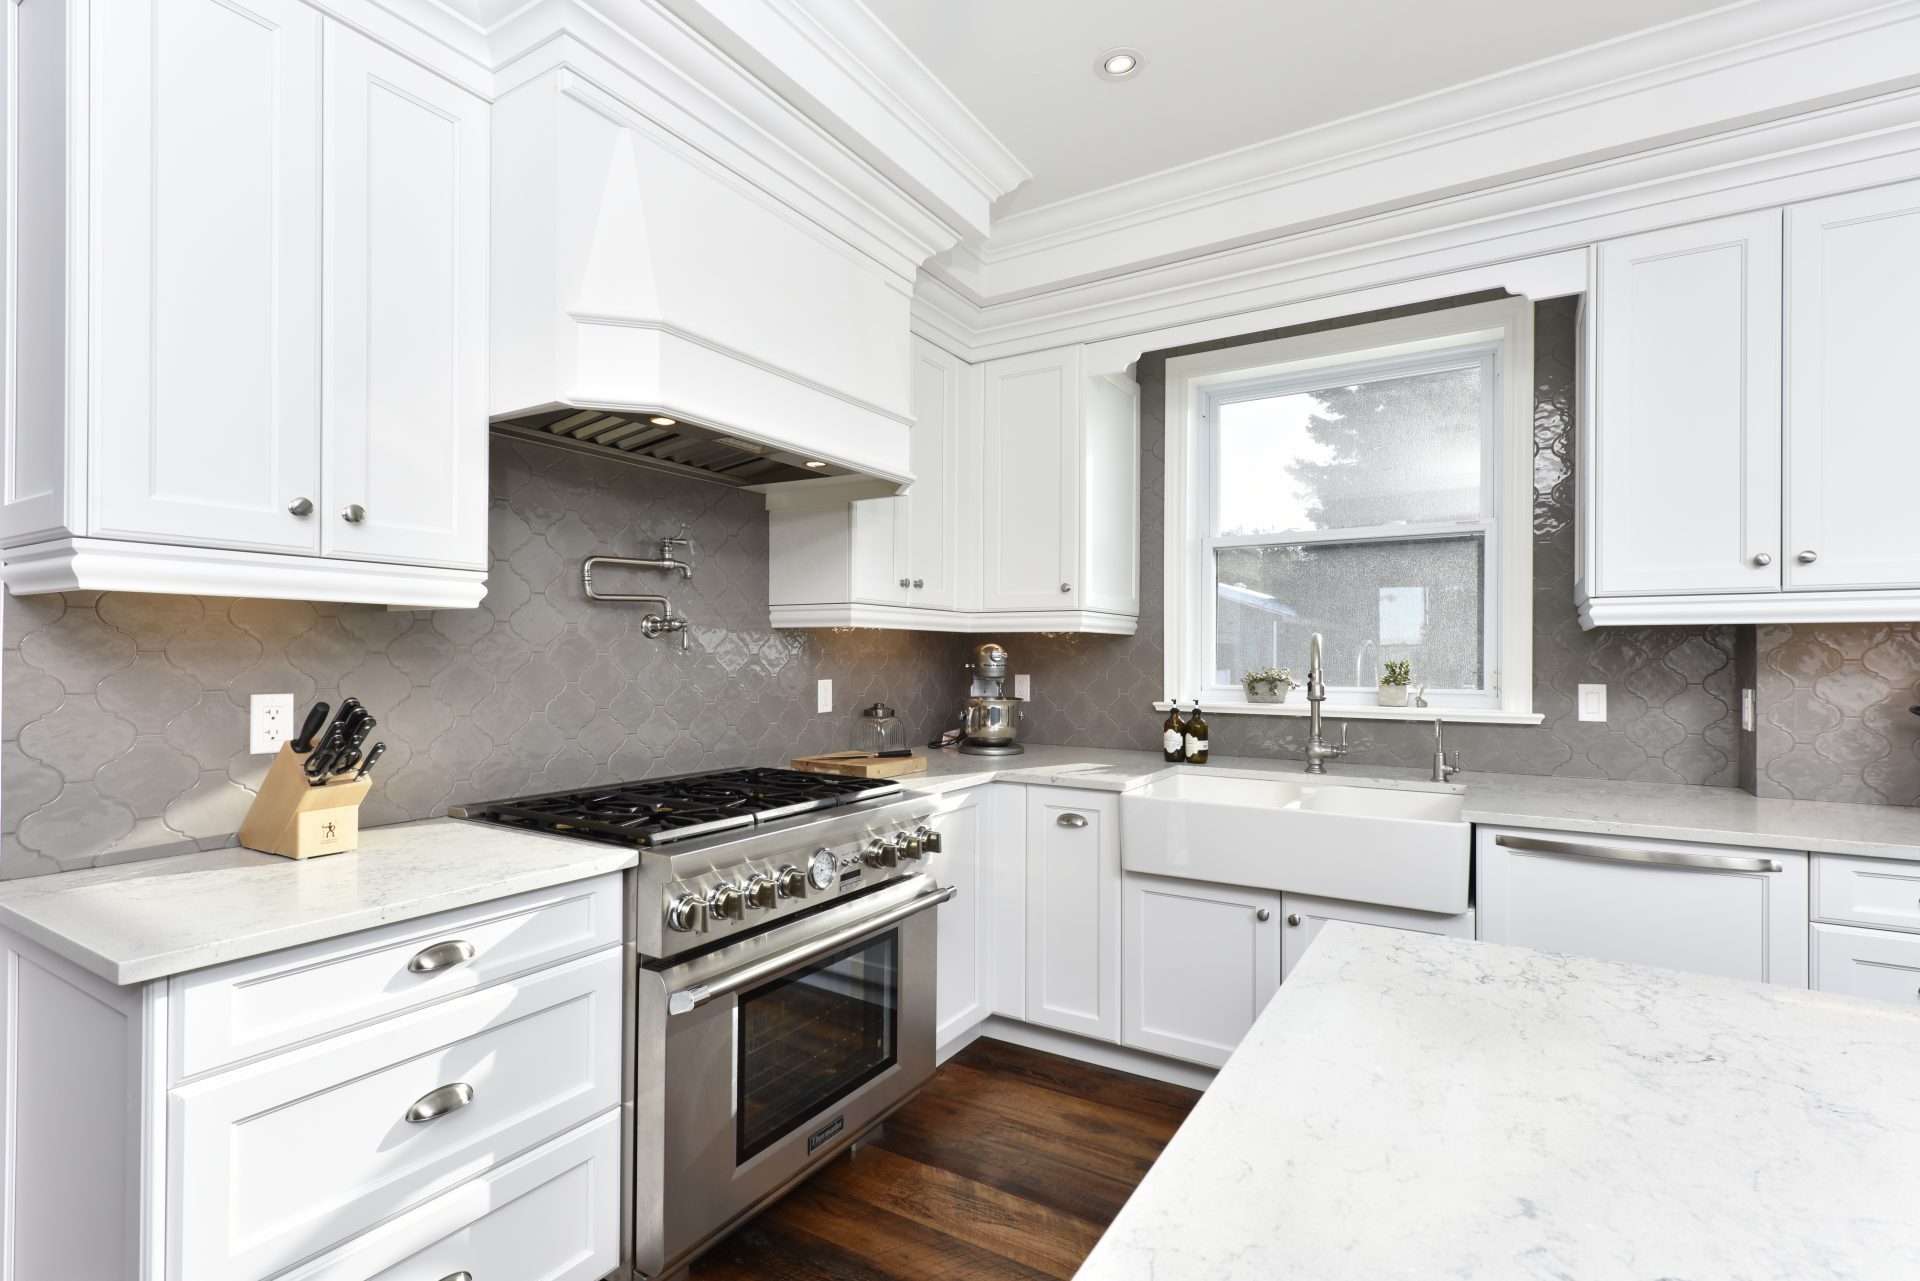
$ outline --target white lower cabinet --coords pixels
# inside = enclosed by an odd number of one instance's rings
[[[1810,927],[1811,984],[1816,990],[1899,1002],[1911,1008],[1920,1007],[1920,935],[1815,923]]]
[[[991,872],[982,843],[983,808],[977,791],[954,797],[952,807],[944,809],[928,823],[940,834],[941,850],[929,858],[929,870],[940,884],[957,888],[957,895],[938,908],[935,1041],[941,1047],[970,1031],[990,1014],[993,1002],[993,952]]]
[[[1223,1065],[1280,985],[1282,961],[1280,893],[1139,875],[1126,875],[1123,882],[1124,920],[1123,1043],[1135,1048],[1216,1067]]]
[[[1894,1001],[1912,1008],[1920,1004],[1920,863],[1818,854],[1814,859],[1810,925],[1811,986],[1822,991]]]
[[[1117,794],[1057,788],[1031,788],[1027,800],[1026,1021],[1110,1042],[1120,1039],[1120,880]]]
[[[1326,923],[1336,920],[1430,934],[1464,938],[1474,938],[1474,915],[1471,910],[1454,916],[1305,895],[1287,893],[1279,896],[1284,925],[1281,934],[1281,981],[1291,974]]]
[[[1807,899],[1808,861],[1805,854],[1724,846],[1484,827],[1477,832],[1477,930],[1481,940],[1804,988],[1808,978]]]

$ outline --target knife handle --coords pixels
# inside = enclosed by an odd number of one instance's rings
[[[314,703],[298,735],[290,745],[294,752],[303,755],[310,753],[315,746],[314,739],[325,723],[330,709],[328,703],[323,701]]]

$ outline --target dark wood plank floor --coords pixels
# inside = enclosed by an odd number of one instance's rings
[[[920,1094],[886,1122],[883,1136],[854,1153],[842,1156],[692,1265],[692,1281],[992,1281],[1071,1277],[1199,1096],[1194,1091],[1105,1070],[991,1040],[979,1040],[943,1066]]]

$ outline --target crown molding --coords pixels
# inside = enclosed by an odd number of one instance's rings
[[[999,303],[1456,195],[1920,84],[1920,0],[1750,0],[1738,4],[1006,218],[983,241],[973,240],[935,261],[929,269],[962,296],[979,305]]]

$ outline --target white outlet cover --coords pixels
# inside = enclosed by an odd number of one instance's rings
[[[250,696],[249,751],[254,754],[269,754],[277,752],[282,744],[291,738],[296,728],[292,723],[294,712],[294,696],[290,693],[280,694],[255,694]]]
[[[1607,686],[1603,684],[1578,684],[1577,689],[1577,719],[1581,721],[1605,722],[1607,718]]]
[[[832,711],[833,705],[832,679],[820,679],[817,683],[817,698],[816,709],[817,713],[828,713]]]
[[[1015,674],[1014,679],[1014,695],[1015,699],[1031,700],[1031,677],[1027,674]]]
[[[1741,716],[1742,730],[1752,732],[1755,727],[1755,699],[1754,690],[1750,688],[1743,688],[1741,692]]]

